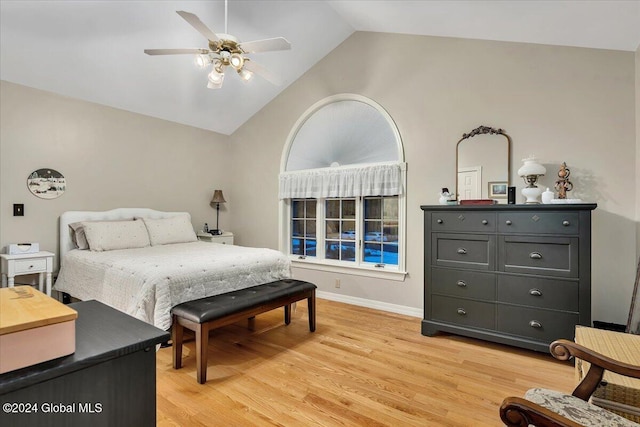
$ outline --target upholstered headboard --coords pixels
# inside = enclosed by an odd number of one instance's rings
[[[69,224],[82,221],[119,220],[129,220],[135,217],[142,217],[156,219],[166,218],[178,215],[182,215],[186,212],[166,212],[158,211],[146,208],[119,208],[107,211],[68,211],[63,213],[60,217],[60,251],[59,253],[60,265],[62,265],[65,254],[69,251],[76,248],[71,239]]]

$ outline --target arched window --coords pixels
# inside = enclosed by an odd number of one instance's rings
[[[342,94],[326,98],[313,105],[297,121],[289,135],[282,154],[279,192],[281,225],[280,249],[291,256],[295,266],[337,271],[348,269],[351,274],[356,270],[368,275],[383,276],[403,280],[405,272],[405,207],[406,167],[400,135],[391,117],[382,107],[370,99],[355,94]]]

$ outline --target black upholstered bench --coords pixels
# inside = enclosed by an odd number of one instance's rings
[[[315,295],[316,285],[303,281],[291,279],[285,279],[179,304],[171,309],[172,319],[173,363],[174,370],[182,367],[183,327],[195,332],[196,348],[197,379],[200,384],[206,383],[208,336],[210,330],[234,323],[240,320],[248,319],[252,327],[253,318],[257,315],[284,306],[284,320],[287,325],[291,322],[291,303],[307,298],[308,302],[308,313],[309,327],[311,332],[315,331]]]

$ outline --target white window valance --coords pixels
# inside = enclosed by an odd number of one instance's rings
[[[294,171],[281,173],[279,179],[279,199],[298,198],[338,198],[368,196],[386,196],[399,195],[403,193],[403,172],[406,167],[406,163],[395,162],[382,164],[347,166]]]

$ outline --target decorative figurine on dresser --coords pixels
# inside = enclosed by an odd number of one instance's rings
[[[555,183],[555,189],[558,190],[558,199],[566,199],[566,192],[573,190],[573,183],[569,180],[570,170],[571,169],[567,168],[566,162],[563,162],[559,169],[558,174],[559,179]]]
[[[424,213],[424,318],[422,322],[422,334],[431,336],[440,331],[469,336],[544,352],[548,352],[549,343],[560,338],[573,339],[576,325],[591,326],[591,212],[597,204],[552,204],[547,205],[505,205],[421,206]]]

